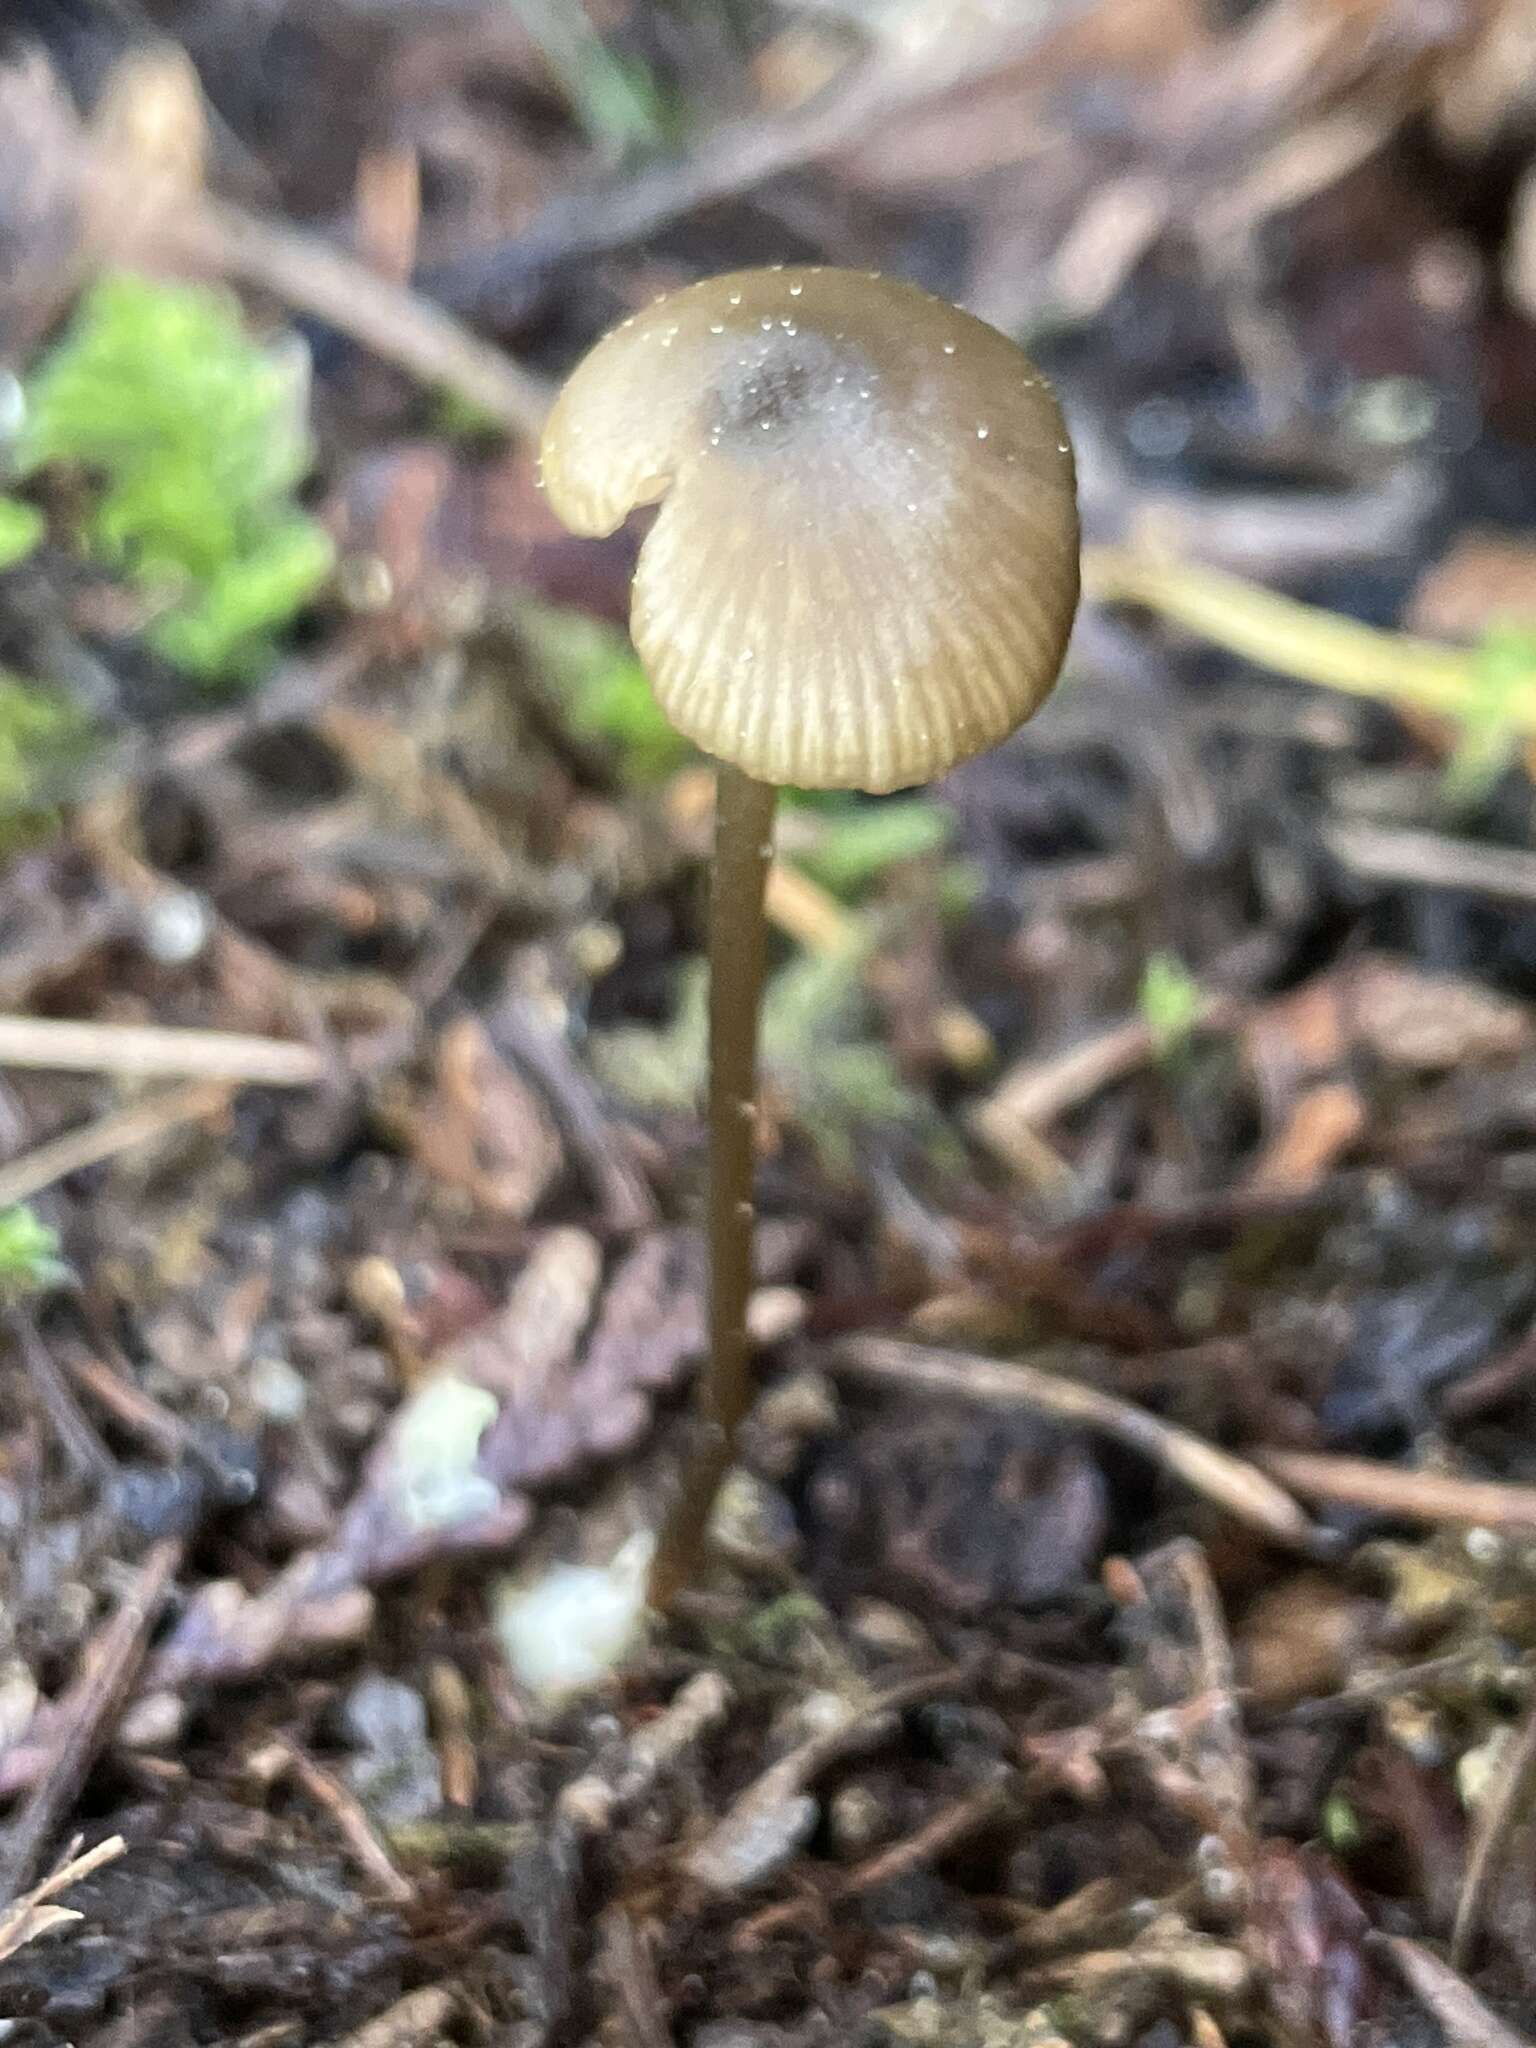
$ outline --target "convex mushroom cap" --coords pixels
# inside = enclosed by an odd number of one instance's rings
[[[905,282],[834,268],[783,268],[728,273],[666,295],[607,335],[571,374],[542,439],[542,476],[556,514],[579,533],[609,534],[638,506],[661,503],[634,574],[631,628],[637,650],[670,722],[708,753],[772,784],[886,791],[927,780],[1006,736],[1036,709],[1056,680],[1077,603],[1079,541],[1072,452],[1054,393],[1025,355],[995,329]]]

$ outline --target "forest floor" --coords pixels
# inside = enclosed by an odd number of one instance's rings
[[[0,70],[0,426],[17,474],[0,514],[0,2043],[30,2048],[901,2044],[1517,2048],[1536,2033],[1536,72],[1521,4],[1310,0],[723,6],[20,2]],[[759,1210],[761,1390],[703,1579],[599,1691],[554,1698],[518,1660],[519,1621],[605,1598],[676,1481],[702,1338],[702,910],[710,777],[660,723],[622,633],[633,542],[565,536],[536,491],[533,437],[558,376],[624,310],[706,271],[780,260],[900,270],[1022,336],[1056,380],[1080,455],[1087,592],[1064,683],[1030,726],[931,792],[789,805],[774,867]]]

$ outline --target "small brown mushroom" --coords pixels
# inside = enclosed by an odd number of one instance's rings
[[[827,268],[750,271],[714,278],[666,296],[600,341],[564,386],[543,438],[543,477],[555,512],[580,533],[611,533],[635,507],[661,501],[633,581],[634,642],[669,720],[706,752],[772,785],[885,791],[927,780],[1004,737],[1036,709],[1058,674],[1078,595],[1078,545],[1073,461],[1061,414],[1047,382],[1001,333],[903,281]]]
[[[1078,529],[1072,448],[1051,388],[1014,343],[980,321],[902,281],[832,268],[776,268],[721,275],[662,297],[601,340],[566,382],[543,435],[542,476],[555,512],[579,533],[608,534],[637,506],[660,504],[634,574],[631,623],[635,645],[670,722],[720,763],[711,936],[711,1357],[702,1384],[712,1442],[659,1556],[654,1592],[664,1598],[692,1571],[711,1499],[751,1392],[743,1312],[749,1282],[756,1025],[763,969],[762,896],[776,789],[784,785],[884,792],[929,779],[1005,737],[1036,710],[1058,675],[1078,599]]]

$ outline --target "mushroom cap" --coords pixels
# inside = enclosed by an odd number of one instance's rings
[[[1057,678],[1077,604],[1079,540],[1072,451],[1054,393],[1025,355],[998,331],[906,282],[841,269],[775,267],[718,276],[665,295],[604,337],[569,377],[542,438],[542,477],[555,513],[578,533],[609,534],[639,505],[661,504],[640,551],[632,592],[632,637],[667,718],[705,751],[770,784],[880,792],[927,780],[1005,737],[1037,709]]]

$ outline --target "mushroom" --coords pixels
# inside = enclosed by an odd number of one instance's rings
[[[1078,597],[1078,535],[1073,454],[1053,391],[1024,354],[998,331],[904,281],[829,267],[772,267],[714,277],[663,296],[604,337],[569,376],[542,439],[542,479],[555,513],[577,533],[608,535],[638,506],[659,505],[632,580],[631,635],[664,713],[719,766],[711,901],[709,1357],[700,1385],[707,1437],[659,1547],[650,1593],[661,1606],[691,1574],[752,1387],[745,1309],[750,1284],[756,1041],[764,962],[763,896],[777,790],[782,786],[884,792],[926,781],[1004,738],[1034,712],[1055,683]]]

